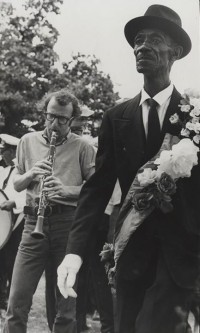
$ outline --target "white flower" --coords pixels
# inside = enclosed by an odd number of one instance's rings
[[[197,144],[199,144],[200,142],[200,135],[196,135],[193,137],[193,141]]]
[[[192,154],[196,154],[199,150],[199,148],[195,146],[191,140],[187,138],[185,138],[181,140],[176,144],[172,146],[172,154],[180,154],[184,153],[186,155],[190,154],[190,151]]]
[[[189,137],[190,133],[191,132],[187,129],[183,129],[185,128],[182,129],[180,134],[182,135],[180,136]]]
[[[151,168],[145,168],[143,172],[138,174],[138,182],[139,182],[141,186],[146,186],[154,182],[157,176],[157,174],[156,170],[152,170]]]
[[[171,151],[169,150],[163,150],[160,155],[160,157],[155,160],[154,163],[155,164],[163,164],[167,163],[167,162],[171,157]]]
[[[189,106],[191,105],[181,105],[180,108],[181,111],[184,112],[189,112],[191,107]]]
[[[190,131],[194,130],[195,126],[194,123],[193,123],[189,121],[189,122],[186,123],[186,128]]]
[[[174,179],[178,178],[189,177],[191,176],[191,172],[193,165],[192,161],[190,159],[183,155],[176,155],[178,156],[174,156],[172,160],[172,169],[173,177]]]
[[[194,109],[191,110],[190,115],[192,117],[199,117],[200,115],[200,108],[195,106]]]
[[[170,163],[172,156],[172,151],[170,150],[165,150],[161,152],[160,157],[153,163],[159,164],[157,171],[158,176],[160,177],[163,172],[164,172],[170,175],[171,169],[170,171],[171,167]]]
[[[179,117],[177,113],[176,113],[172,115],[169,119],[172,124],[174,124],[178,122],[179,121]]]
[[[198,122],[194,124],[194,130],[196,134],[197,132],[197,135],[200,131],[200,123]]]
[[[191,122],[195,124],[199,122],[199,118],[195,116],[193,116],[193,119],[192,117]]]
[[[197,153],[199,150],[190,139],[186,138],[184,138],[177,144],[173,145],[172,150],[168,152],[168,160],[166,160],[166,156],[164,156],[165,158],[164,159],[160,158],[160,164],[158,168],[158,174],[162,173],[160,172],[165,172],[169,175],[174,179],[176,179],[182,177],[190,177],[191,173],[192,167],[198,163],[198,160]]]
[[[195,97],[190,97],[190,104],[194,106],[195,108],[200,109],[200,99]]]
[[[172,151],[173,155],[171,161],[172,170],[176,176],[176,178],[183,177],[190,177],[192,168],[195,164],[196,166],[198,162],[197,152],[199,151],[199,148],[195,146],[193,142],[189,139],[185,138],[186,139],[183,139],[177,144],[172,147]]]

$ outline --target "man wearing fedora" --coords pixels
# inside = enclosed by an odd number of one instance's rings
[[[86,245],[98,224],[112,193],[117,177],[121,187],[123,201],[139,168],[152,158],[159,150],[166,133],[178,135],[173,125],[169,121],[170,116],[178,111],[180,102],[181,96],[170,80],[170,72],[174,62],[184,57],[190,52],[191,42],[189,37],[182,27],[180,18],[177,13],[165,6],[159,5],[151,5],[143,16],[138,17],[128,22],[125,27],[125,36],[134,51],[137,71],[144,75],[144,85],[141,91],[137,96],[114,107],[105,113],[99,136],[99,145],[96,162],[96,171],[82,189],[75,219],[69,238],[66,256],[58,269],[58,285],[62,294],[66,297],[73,294],[73,285],[78,271],[81,265]],[[170,213],[164,214],[156,209],[131,236],[118,262],[116,271],[117,313],[117,333],[182,333],[191,332],[188,322],[189,314],[191,310],[194,316],[200,302],[200,231],[198,206],[200,201],[200,173],[197,167],[193,167],[192,177],[178,181],[176,194],[173,199],[174,210]],[[117,234],[120,224],[120,219],[118,219],[116,230]]]

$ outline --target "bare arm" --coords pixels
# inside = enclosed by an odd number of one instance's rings
[[[45,184],[44,191],[48,193],[48,197],[50,198],[58,195],[59,196],[60,196],[67,199],[78,199],[83,184],[78,186],[69,186],[63,185],[59,178],[56,177],[52,175],[47,177],[46,178],[44,184]]]
[[[23,174],[20,174],[18,170],[16,169],[15,168],[15,173],[13,179],[14,189],[19,192],[26,189],[31,182],[39,175],[43,176],[51,173],[51,163],[47,160],[43,160],[35,163],[35,165],[29,170]]]
[[[18,173],[18,171],[17,170],[13,179],[14,188],[17,192],[21,192],[22,190],[26,189],[33,179],[33,177],[31,171],[30,169],[29,171],[22,175]]]

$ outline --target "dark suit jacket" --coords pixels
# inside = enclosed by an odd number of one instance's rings
[[[145,153],[145,145],[146,141],[142,118],[141,108],[139,106],[140,98],[140,94],[134,98],[116,106],[106,112],[104,116],[99,136],[99,145],[96,162],[96,171],[82,188],[78,205],[75,221],[72,228],[68,242],[67,253],[73,253],[82,256],[84,255],[85,248],[96,225],[100,222],[107,204],[112,194],[117,178],[119,179],[122,192],[122,200],[124,199],[135,176],[138,170],[147,160]],[[200,245],[197,233],[190,230],[190,213],[193,216],[195,228],[199,230],[200,221],[195,209],[200,203],[200,182],[197,178],[191,186],[192,181],[187,179],[179,182],[181,189],[176,195],[174,201],[175,208],[173,213],[164,215],[157,211],[153,212],[151,215],[135,233],[131,238],[119,262],[119,266],[118,273],[127,278],[134,279],[144,274],[152,258],[156,251],[156,239],[163,249],[165,257],[173,276],[178,283],[187,287],[193,287],[196,282],[197,276],[199,272],[199,261],[197,257],[199,254]],[[174,87],[170,103],[165,116],[163,127],[161,135],[160,146],[164,137],[165,133],[177,134],[177,127],[171,124],[169,120],[170,115],[177,112],[180,99],[180,95]],[[194,170],[197,177],[198,171]],[[193,190],[195,194],[195,198],[193,198]],[[187,209],[189,203],[191,207]]]

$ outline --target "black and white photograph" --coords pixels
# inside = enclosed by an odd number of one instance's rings
[[[196,0],[18,0],[0,0],[0,333],[200,333],[200,2]]]

